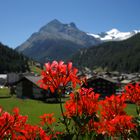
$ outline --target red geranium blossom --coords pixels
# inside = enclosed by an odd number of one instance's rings
[[[10,139],[11,138],[13,140],[26,140],[28,139],[33,140],[37,138],[40,138],[42,140],[50,140],[52,136],[51,135],[47,135],[44,130],[40,127],[27,124],[26,125],[27,117],[28,116],[23,116],[19,114],[19,110],[18,108],[14,108],[13,110],[13,114],[7,113],[9,112],[4,112],[2,108],[0,106],[0,140],[6,139]]]
[[[127,85],[126,84],[125,89],[127,99],[136,104],[139,106],[140,106],[140,83],[131,84],[131,83]]]
[[[53,114],[45,114],[41,116],[40,115],[41,121],[42,126],[43,125],[47,124],[51,124],[50,125],[54,123],[56,120],[53,116],[55,114],[51,113]]]
[[[96,94],[94,93],[92,88],[86,89],[88,88],[80,88],[77,93],[71,93],[70,96],[70,100],[65,103],[65,110],[66,110],[65,114],[67,118],[73,119],[74,122],[77,127],[79,127],[79,129],[80,133],[84,134],[86,132],[94,131],[94,125],[92,125],[92,121],[93,123],[97,117],[98,105],[99,94]]]
[[[76,75],[78,71],[77,69],[72,67],[72,62],[69,62],[66,66],[63,61],[57,62],[58,61],[53,61],[51,65],[49,62],[45,64],[45,70],[42,71],[41,76],[42,74],[42,79],[38,82],[42,88],[46,89],[50,88],[50,89],[52,93],[56,91],[55,90],[61,89],[62,86],[63,88],[70,82],[72,82],[73,87],[76,87],[76,84],[80,82],[77,76]]]
[[[73,93],[70,94],[70,100],[65,103],[65,107],[66,111],[65,114],[66,112],[67,117],[70,117],[78,115],[79,116],[83,114],[87,116],[91,116],[97,112],[98,106],[98,102],[99,94],[96,94],[94,93],[92,88],[88,89],[84,88],[80,88],[82,89],[79,89],[78,93],[75,94]]]
[[[101,115],[102,119],[109,120],[110,120],[117,116],[118,115],[124,115],[126,114],[124,110],[125,106],[126,108],[126,104],[125,102],[126,98],[124,94],[117,96],[113,95],[109,97],[106,97],[105,100],[100,101],[101,107]]]
[[[26,123],[27,119],[27,116],[23,116],[19,114],[19,110],[18,108],[14,108],[13,110],[13,114],[11,114],[7,112],[4,112],[1,108],[0,111],[1,109],[0,114],[0,138],[2,138],[2,139],[8,136],[8,135],[12,135],[11,136],[13,140],[16,136],[16,133],[20,133],[20,132],[23,128]]]
[[[106,134],[110,136],[114,136],[118,134],[122,134],[125,140],[130,131],[131,129],[132,131],[135,127],[134,123],[132,123],[132,117],[127,115],[124,109],[125,109],[126,105],[125,103],[126,99],[126,96],[124,94],[116,96],[114,95],[113,95],[110,97],[106,97],[105,100],[101,101],[100,102],[101,106],[100,115],[101,113],[101,118],[99,122],[94,122],[94,126],[95,126],[97,132],[102,134]]]
[[[118,116],[114,117],[115,118],[109,121],[107,120],[101,121],[103,122],[97,123],[95,122],[96,125],[94,126],[97,126],[98,130],[96,131],[99,133],[106,134],[110,136],[116,136],[121,134],[125,140],[127,140],[128,136],[130,132],[130,130],[134,130],[135,129],[135,125],[132,121],[132,117],[127,115],[116,115]]]

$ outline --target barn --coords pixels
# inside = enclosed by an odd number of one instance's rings
[[[49,91],[47,91],[39,87],[38,83],[37,85],[38,80],[42,79],[41,78],[40,76],[33,76],[29,75],[31,76],[25,76],[20,79],[16,84],[16,87],[15,91],[18,98],[25,98],[40,99],[45,99],[49,93]]]
[[[119,83],[116,81],[110,78],[106,78],[98,76],[94,77],[92,77],[88,79],[86,84],[82,85],[84,86],[82,87],[93,88],[95,93],[99,93],[101,98],[104,98],[105,96],[109,96],[116,93],[116,89],[118,88]]]

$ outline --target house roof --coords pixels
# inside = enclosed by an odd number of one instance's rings
[[[118,83],[118,81],[108,77],[105,78],[100,76],[95,76],[97,77],[92,77],[87,80],[89,81],[98,79],[102,79],[108,81],[112,83]]]
[[[22,78],[25,78],[30,81],[34,84],[38,86],[38,87],[40,86],[36,83],[41,79],[41,76],[26,76]]]

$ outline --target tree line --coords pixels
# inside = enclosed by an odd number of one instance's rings
[[[1,42],[0,45],[0,73],[16,72],[23,72],[31,70],[29,68],[28,61],[29,59],[23,55],[21,54],[20,54],[11,48],[7,47],[9,46],[3,45]]]
[[[72,60],[75,65],[80,68],[87,67],[94,69],[100,67],[107,70],[111,71],[130,72],[140,72],[140,34],[138,34],[126,40],[122,41],[114,42],[116,41],[108,42],[104,43],[97,46],[92,46],[92,47],[80,50],[77,54],[72,57]]]

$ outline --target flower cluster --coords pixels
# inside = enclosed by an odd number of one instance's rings
[[[71,93],[70,96],[70,100],[68,100],[65,104],[65,113],[66,117],[74,121],[75,128],[76,127],[78,128],[79,132],[77,133],[81,134],[80,133],[82,134],[86,132],[89,132],[93,130],[93,127],[91,127],[91,122],[94,122],[97,117],[98,105],[99,94],[96,94],[94,93],[92,88],[89,89],[85,88],[81,88],[75,93]]]
[[[18,108],[14,108],[13,111],[13,113],[11,114],[7,112],[3,111],[2,107],[0,107],[0,140],[6,139],[19,140],[28,140],[26,139],[35,140],[36,138],[40,138],[42,140],[50,140],[50,136],[47,136],[45,132],[42,128],[38,126],[34,126],[26,123],[27,119],[28,119],[27,116],[23,116],[19,114],[19,110]]]
[[[105,100],[100,101],[101,107],[101,113],[102,119],[106,120],[110,120],[117,116],[118,115],[126,115],[125,111],[123,110],[126,108],[126,104],[125,102],[126,98],[124,94],[123,95],[119,95],[117,96],[113,95],[109,97],[106,97]]]
[[[82,116],[84,114],[86,116],[91,116],[97,112],[98,108],[98,102],[99,94],[96,94],[94,93],[92,88],[88,89],[84,88],[82,88],[75,94],[76,93],[71,93],[70,96],[70,100],[68,100],[65,104],[66,113],[67,117],[72,118],[70,117],[77,116]]]
[[[55,131],[54,125],[55,127],[54,123],[56,122],[56,118],[55,120],[54,115],[53,113],[51,114],[42,114],[44,115],[40,116],[41,121],[40,122],[42,127],[43,125],[43,129],[44,128],[46,133],[49,135],[50,139],[55,138],[59,137],[58,136],[58,135],[62,135],[64,133],[57,131]]]
[[[17,108],[13,109],[13,114],[11,115],[10,113],[6,112],[3,111],[2,106],[0,109],[0,138],[2,139],[8,136],[9,135],[11,135],[12,138],[14,138],[16,134],[16,133],[20,133],[20,132],[23,128],[24,124],[25,125],[27,118],[27,116],[23,116],[19,114],[19,110]]]
[[[101,108],[100,111],[101,112],[100,121],[97,123],[96,124],[97,132],[100,134],[112,136],[122,135],[122,136],[124,139],[129,136],[130,132],[130,130],[134,130],[135,129],[135,125],[132,120],[132,117],[127,115],[124,109],[125,109],[126,105],[125,103],[126,99],[126,96],[124,94],[116,96],[114,95],[113,95],[109,97],[106,97],[106,99],[102,101],[100,101]]]
[[[58,61],[53,61],[51,65],[49,62],[45,64],[45,70],[42,71],[41,76],[42,74],[42,78],[39,82],[40,86],[41,87],[45,89],[51,88],[50,89],[53,94],[56,91],[54,90],[58,90],[58,92],[62,92],[62,88],[66,87],[67,84],[71,82],[74,88],[75,86],[76,88],[76,84],[80,82],[77,76],[76,75],[78,71],[77,69],[72,67],[72,63],[70,61],[66,66],[63,61],[57,62]]]
[[[53,114],[45,114],[41,116],[40,115],[41,120],[41,124],[44,126],[46,124],[52,125],[56,120],[53,116],[55,114],[51,113]]]
[[[111,139],[120,138],[120,137],[126,140],[129,138],[132,138],[133,133],[138,139],[140,136],[139,132],[140,128],[140,121],[139,123],[140,118],[135,118],[127,115],[125,111],[126,105],[126,101],[129,100],[137,105],[137,107],[140,107],[140,87],[139,82],[135,84],[130,84],[125,87],[125,93],[122,93],[122,95],[114,95],[107,97],[103,100],[99,100],[99,94],[94,92],[92,88],[86,89],[88,88],[80,88],[76,91],[73,91],[70,95],[70,99],[64,103],[65,112],[64,113],[61,100],[62,96],[59,96],[60,100],[60,105],[62,116],[63,118],[59,119],[59,124],[60,122],[65,125],[65,129],[62,133],[55,130],[56,119],[54,118],[54,114],[45,114],[40,117],[41,121],[40,122],[41,125],[33,125],[27,124],[27,116],[23,116],[19,114],[18,108],[14,109],[12,114],[5,112],[0,106],[0,140],[6,139],[19,140],[36,140],[36,139],[40,140],[63,139],[78,139],[76,140],[85,139],[96,139],[94,140],[110,138]],[[46,70],[42,71],[42,79],[38,82],[42,88],[51,90],[52,94],[56,91],[57,94],[61,95],[65,89],[68,83],[71,83],[74,88],[78,82],[80,85],[80,81],[76,75],[78,71],[77,69],[72,67],[72,63],[70,61],[67,65],[62,61],[58,62],[53,60],[52,64],[46,62],[45,66]],[[138,111],[140,115],[140,108],[137,108]]]
[[[132,84],[131,83],[125,86],[125,91],[127,98],[127,99],[136,104],[139,106],[140,106],[140,83],[136,83]]]

